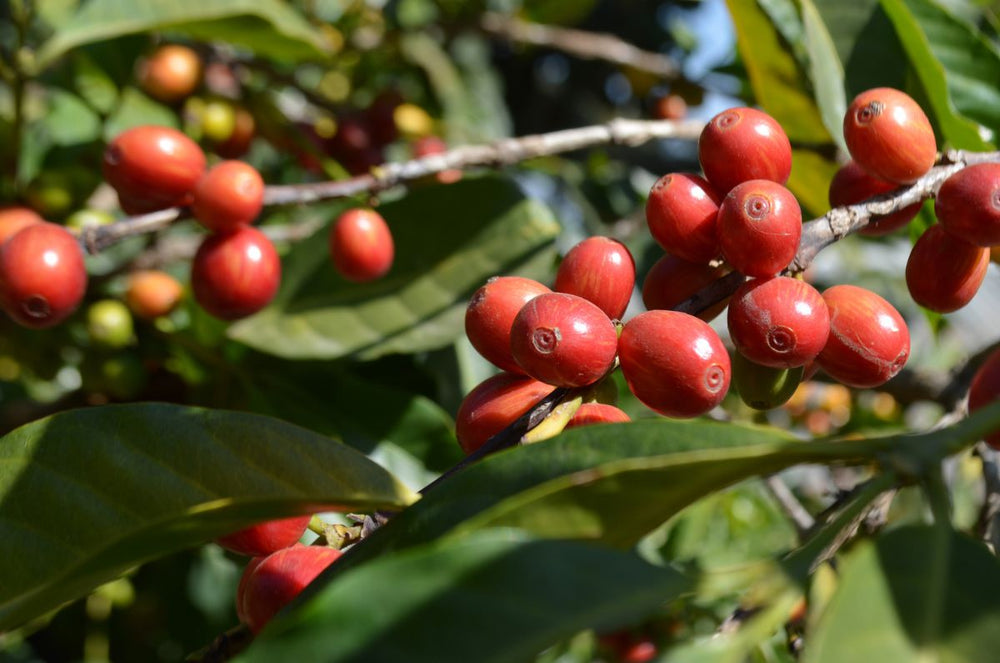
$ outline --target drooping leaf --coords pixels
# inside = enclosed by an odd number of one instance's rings
[[[528,660],[558,640],[586,628],[613,628],[643,617],[689,588],[689,582],[677,571],[648,564],[632,554],[566,541],[537,540],[515,530],[485,531],[457,542],[440,542],[385,557],[341,575],[310,600],[283,615],[266,628],[240,660],[249,663],[264,661],[380,662],[399,661],[436,663],[443,660],[495,663]]]
[[[821,16],[812,0],[800,0],[804,30],[804,43],[809,55],[809,74],[817,103],[824,123],[832,138],[842,150],[846,151],[846,145],[843,138],[842,125],[847,105],[844,88],[844,71],[831,36]]]
[[[131,34],[167,29],[192,35],[196,38],[218,39],[253,49],[260,56],[289,61],[301,58],[320,58],[326,55],[326,45],[320,34],[288,4],[277,0],[224,0],[212,2],[197,0],[91,0],[80,5],[76,12],[61,14],[62,22],[54,26],[55,34],[38,49],[37,65],[41,68],[47,67],[68,51],[79,46]]]
[[[123,90],[117,108],[104,124],[104,137],[106,141],[110,141],[120,133],[130,128],[143,125],[156,125],[177,128],[179,124],[177,114],[165,106],[147,96],[135,88],[129,87]]]
[[[813,144],[829,143],[831,139],[816,103],[806,86],[807,79],[798,62],[767,15],[756,2],[729,0],[728,5],[735,26],[738,50],[748,74],[754,95],[761,106],[781,124],[791,141]]]
[[[0,439],[0,531],[5,561],[0,567],[0,630],[17,625],[79,596],[137,564],[200,543],[264,519],[317,510],[360,510],[403,506],[413,501],[413,494],[379,466],[339,442],[274,419],[256,415],[156,404],[93,407],[58,414],[21,427]]]
[[[870,88],[883,86],[904,89],[906,85],[908,63],[906,55],[891,23],[877,0],[853,0],[849,4],[839,0],[812,0],[829,33],[843,65],[845,77],[846,99],[850,100],[859,93]]]
[[[882,661],[936,661],[947,663],[992,660],[1000,649],[1000,605],[995,598],[1000,583],[1000,562],[979,542],[941,526],[910,526],[888,532],[876,540],[860,542],[843,560],[839,586],[807,642],[804,660],[808,663],[824,663],[849,660]]]
[[[256,315],[230,327],[230,336],[263,352],[289,358],[329,359],[349,355],[370,358],[394,352],[413,352],[444,346],[463,332],[463,318],[469,296],[491,276],[512,271],[529,276],[541,276],[551,270],[552,242],[560,229],[546,206],[529,198],[510,180],[491,177],[467,178],[455,184],[418,188],[403,198],[378,208],[389,224],[396,247],[396,260],[387,277],[364,284],[350,283],[338,275],[331,265],[325,235],[297,244],[285,262],[282,287],[271,306]]]

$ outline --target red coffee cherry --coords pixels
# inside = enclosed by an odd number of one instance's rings
[[[900,371],[908,359],[910,342],[907,325],[896,309],[887,301],[875,293],[856,286],[843,284],[829,288],[822,293],[830,312],[831,330],[826,344],[816,360],[820,367],[836,380],[848,386],[858,388],[872,388],[885,383]]]
[[[331,228],[329,239],[329,249],[334,266],[340,274],[349,280],[357,282],[365,282],[377,279],[385,275],[391,268],[394,257],[394,245],[390,229],[381,215],[371,209],[351,209],[340,215]]]
[[[854,161],[849,161],[838,170],[830,184],[829,199],[831,207],[837,207],[855,204],[898,188],[897,184],[870,175]],[[874,217],[868,225],[858,231],[858,234],[868,236],[882,236],[905,226],[919,213],[923,203],[916,203],[889,215],[881,217]]]
[[[865,170],[875,177],[901,184],[909,184],[928,172],[935,162],[937,150],[933,128],[920,106],[910,97],[901,91],[890,88],[874,88],[861,93],[855,97],[846,112],[843,125],[844,138],[852,158]]]
[[[244,598],[249,578],[252,576],[253,570],[262,563],[266,557],[253,557],[246,565],[239,581],[236,593],[236,610],[238,618],[241,623],[247,623],[246,614],[244,610]]]
[[[219,538],[215,542],[222,547],[238,554],[256,557],[267,555],[297,543],[304,533],[312,517],[307,515],[271,521],[258,524]]]
[[[728,311],[728,326],[732,340],[738,351],[751,361],[771,368],[790,368],[802,366],[814,359],[824,347],[830,330],[829,312],[821,294],[809,284],[797,279],[781,276],[769,279],[754,279],[743,284],[731,298]]]
[[[509,373],[500,373],[482,382],[467,395],[460,406],[455,419],[456,436],[460,445],[466,454],[471,454],[493,436],[501,431],[527,412],[553,391],[554,387],[526,376]]]
[[[766,180],[753,180],[736,185],[721,203],[717,221],[722,253],[733,268],[748,276],[762,278],[776,275],[787,267],[797,252],[802,230],[801,209],[793,194],[780,184]]]
[[[205,170],[206,162],[201,148],[183,133],[167,127],[146,125],[124,131],[108,144],[103,156],[103,177],[117,191],[123,210],[130,214],[144,213],[189,203],[193,189]]]
[[[138,78],[141,88],[149,95],[163,102],[172,103],[182,100],[194,92],[200,82],[202,73],[202,63],[197,53],[188,47],[177,44],[168,44],[160,47],[151,55],[138,65]]]
[[[951,312],[963,307],[974,297],[985,277],[990,258],[989,248],[972,245],[952,235],[940,225],[934,225],[927,229],[913,246],[906,267],[906,283],[915,302],[928,309],[943,313]]]
[[[941,186],[935,201],[935,212],[939,222],[945,230],[969,243],[986,247],[1000,244],[1000,164],[984,163],[967,167],[950,176]]]
[[[1000,395],[1000,350],[992,352],[976,372],[971,383],[968,400],[968,409],[970,413],[994,402]],[[1000,429],[984,437],[986,443],[995,449],[1000,450]]]
[[[10,317],[23,326],[40,329],[54,326],[69,316],[79,305],[85,293],[88,279],[82,250],[76,238],[61,226],[44,222],[28,225],[8,239],[0,250],[0,289],[4,309]]]
[[[134,314],[141,318],[149,320],[168,314],[174,310],[179,303],[183,294],[183,288],[179,281],[168,273],[156,270],[136,271],[129,276],[125,294],[125,302]]]
[[[549,384],[567,387],[577,387],[592,384],[606,374],[613,365],[617,348],[617,333],[614,325],[606,314],[594,304],[578,296],[561,293],[547,293],[531,299],[515,317],[511,330],[511,351],[515,360],[528,375]]]
[[[3,245],[6,241],[20,230],[29,225],[44,222],[44,219],[33,210],[26,207],[11,206],[9,207],[0,208],[0,245]]]
[[[631,419],[624,411],[613,405],[602,403],[582,403],[564,428],[568,429],[578,427],[604,423],[619,423],[632,421]]]
[[[465,332],[473,347],[485,358],[501,369],[515,373],[523,373],[523,369],[515,362],[510,349],[510,330],[516,315],[526,303],[538,295],[551,292],[549,288],[534,280],[515,276],[492,277],[472,295],[465,316]]]
[[[720,251],[716,227],[720,198],[709,183],[700,176],[673,172],[662,177],[652,186],[646,204],[645,211],[648,227],[653,237],[667,252],[687,261],[698,263],[707,262],[717,257]]]
[[[671,311],[651,311],[636,316],[624,326],[619,341],[619,358],[625,380],[633,394],[648,407],[669,417],[682,418],[695,417],[708,412],[722,401],[730,385],[731,367],[730,359],[717,333],[703,321],[688,314]]]
[[[208,236],[201,244],[192,263],[191,282],[196,301],[211,315],[224,320],[233,320],[251,315],[265,307],[273,298],[280,284],[281,266],[279,257],[271,241],[257,229],[245,225],[232,233]]]
[[[259,633],[278,611],[290,602],[325,569],[340,557],[340,551],[327,547],[296,545],[279,550],[248,566],[241,581],[242,590],[241,613],[248,627],[255,633]]]
[[[263,206],[264,182],[258,171],[253,167],[243,162],[230,160],[219,163],[205,173],[195,186],[191,203],[191,208],[194,215],[203,226],[214,232],[228,232],[240,226],[252,223],[259,214]]]
[[[670,120],[679,120],[684,119],[687,115],[688,109],[687,104],[682,96],[675,94],[669,94],[660,97],[655,101],[653,109],[653,114],[657,119]]]
[[[752,108],[732,108],[718,114],[707,124],[700,137],[698,145],[699,161],[708,180],[720,195],[724,195],[736,185],[750,180],[763,179],[783,184],[787,181],[791,171],[791,148],[789,140],[779,123],[766,113]]]
[[[606,237],[594,236],[580,242],[567,253],[558,269],[554,286],[555,291],[580,296],[598,306],[609,318],[618,319],[622,317],[629,303],[635,283],[635,264],[630,252],[622,243]]]
[[[693,263],[682,260],[667,253],[651,267],[644,281],[642,291],[643,302],[648,310],[670,310],[686,300],[714,281],[726,275],[730,271],[726,265],[711,266],[703,263]],[[701,312],[696,316],[706,321],[713,320],[727,305],[730,298],[726,298]]]

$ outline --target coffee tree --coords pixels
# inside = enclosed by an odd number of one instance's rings
[[[998,341],[993,320],[998,289],[990,251],[1000,243],[1000,55],[994,14],[971,0],[556,2],[83,1],[8,1],[0,23],[0,407],[0,653],[14,661],[795,661],[992,661],[1000,650],[1000,513]]]

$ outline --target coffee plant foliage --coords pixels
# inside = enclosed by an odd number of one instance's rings
[[[923,309],[907,291],[906,256],[935,218],[933,197],[947,175],[979,162],[1000,162],[1000,25],[991,9],[974,0],[720,0],[554,1],[8,0],[0,8],[0,367],[0,661],[285,661],[698,662],[989,661],[1000,651],[998,453],[982,441],[1000,426],[999,387],[981,378],[984,405],[967,414],[967,387],[995,346],[1000,285],[994,265],[943,298],[962,307],[946,314]],[[814,365],[778,360],[763,368],[742,357],[731,386],[729,360],[713,365],[704,408],[647,369],[665,356],[654,326],[598,384],[555,387],[539,402],[496,401],[507,427],[467,458],[455,434],[455,418],[466,394],[499,372],[465,336],[470,298],[494,276],[519,276],[567,293],[623,284],[634,291],[620,325],[643,313],[643,281],[675,236],[648,230],[646,204],[654,183],[669,173],[699,173],[699,126],[733,107],[759,109],[779,124],[791,149],[791,175],[762,187],[790,191],[805,222],[798,254],[787,270],[822,291],[839,284],[863,287],[883,297],[905,322],[895,356],[869,358],[890,381],[864,390],[842,385]],[[860,92],[891,87],[927,114],[910,142],[938,146],[935,166],[910,185],[864,184],[881,194],[828,217],[830,181],[848,159],[844,116]],[[254,634],[236,597],[266,594],[248,559],[214,542],[260,522],[313,514],[302,544],[339,547],[344,553]],[[715,191],[698,206],[699,258],[714,252],[716,281],[706,289],[675,280],[679,308],[707,319],[673,326],[719,334],[729,355],[736,353],[720,305],[744,280],[722,264],[711,218],[729,191]],[[591,235],[627,249],[635,266],[577,287],[555,284],[561,257]],[[377,262],[360,275],[341,273],[331,258],[331,226],[345,211],[374,208],[389,229],[359,230],[355,250],[379,237]],[[76,254],[64,231],[38,228],[20,237],[59,235],[60,251],[6,252],[8,237],[43,221],[64,226],[85,253],[86,280],[75,265],[70,298],[57,255]],[[181,132],[193,141],[177,164],[162,143],[115,141],[126,130],[154,125]],[[208,229],[262,238],[191,270]],[[632,421],[565,428],[582,402],[615,403]],[[228,180],[192,192],[203,170],[236,159],[257,189]],[[890,233],[855,233],[868,221],[922,202],[912,222]],[[534,326],[520,340],[534,369],[547,353]],[[663,399],[694,418],[668,419],[643,404]],[[262,285],[252,276],[270,251],[281,259]],[[716,155],[711,171],[737,173],[737,157]],[[944,282],[923,259],[925,284]],[[563,352],[557,372],[576,368]],[[177,134],[143,128],[130,136]]]

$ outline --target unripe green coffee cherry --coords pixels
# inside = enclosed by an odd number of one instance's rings
[[[733,383],[744,403],[753,409],[766,410],[780,406],[789,400],[801,381],[803,373],[803,367],[787,369],[766,367],[752,362],[736,351],[732,363],[732,375]]]
[[[121,348],[130,344],[133,338],[133,322],[132,315],[127,306],[121,301],[112,299],[105,299],[92,304],[87,311],[87,328],[90,339],[95,345],[107,348]]]

